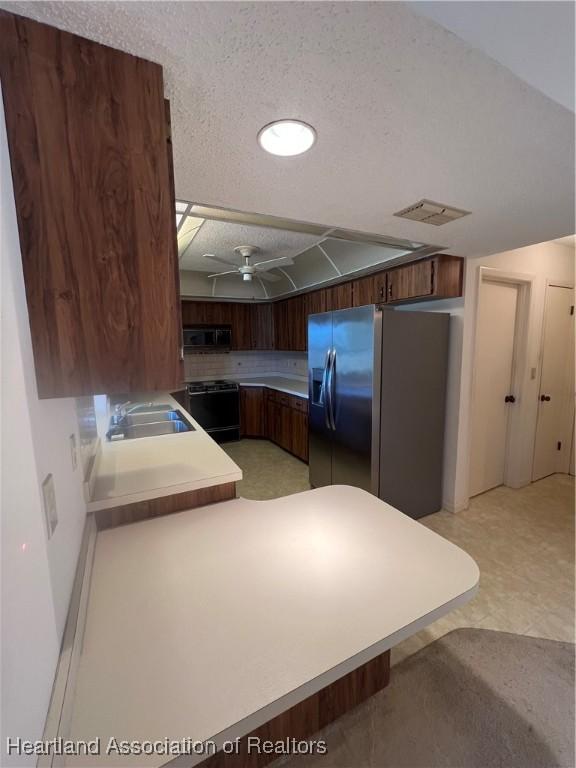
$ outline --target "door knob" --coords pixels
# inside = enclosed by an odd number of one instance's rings
[[[552,398],[548,395],[542,394],[540,397],[540,401],[543,402],[549,402],[551,399]]]
[[[516,400],[514,396],[512,395],[509,395],[505,396],[505,402],[508,403],[515,403]]]

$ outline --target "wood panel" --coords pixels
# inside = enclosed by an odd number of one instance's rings
[[[0,10],[0,70],[38,392],[40,398],[175,388],[182,379],[178,278],[174,256],[175,222],[168,155],[162,71],[161,66],[36,22]]]
[[[445,254],[441,254],[430,258],[404,265],[388,271],[387,276],[387,303],[428,299],[437,299],[458,297],[462,295],[464,260],[460,257]]]
[[[274,349],[274,315],[272,303],[267,303],[259,302],[251,306],[252,344],[253,350],[270,350]]]
[[[226,302],[188,301],[186,300],[182,302],[182,321],[185,326],[204,325],[232,325],[233,315],[233,308],[240,305],[234,303]]]
[[[389,271],[387,281],[387,298],[388,302],[410,299],[418,297],[423,297],[430,296],[433,291],[433,284],[434,262],[431,260],[424,260],[406,265]]]
[[[291,423],[291,452],[303,461],[308,462],[308,414],[292,408],[290,417]]]
[[[240,406],[241,436],[246,437],[267,437],[264,388],[262,387],[248,387],[242,386],[240,389]]]
[[[464,258],[447,254],[441,254],[433,258],[435,266],[435,270],[433,292],[434,298],[450,298],[462,296],[463,292]]]
[[[229,755],[219,752],[198,763],[201,768],[261,768],[278,758],[277,754],[267,754],[249,748],[249,739],[274,742],[294,739],[298,741],[307,739],[388,685],[390,678],[390,651],[387,651],[267,722],[240,739],[238,752]]]
[[[327,311],[331,311],[349,308],[353,306],[352,282],[347,282],[338,285],[332,286],[326,289],[326,307]]]
[[[232,343],[231,350],[250,350],[253,348],[252,335],[252,325],[251,306],[246,303],[234,303],[229,305],[231,309]]]
[[[97,526],[99,530],[136,522],[146,519],[161,516],[236,498],[236,483],[223,484],[158,498],[146,501],[138,502],[98,511],[94,513]]]

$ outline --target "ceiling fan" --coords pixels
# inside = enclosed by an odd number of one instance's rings
[[[208,278],[214,278],[232,274],[239,274],[244,281],[252,281],[254,275],[269,282],[275,282],[282,279],[275,275],[268,274],[267,270],[270,267],[263,267],[274,262],[283,262],[287,264],[293,263],[289,257],[282,257],[251,263],[250,260],[260,249],[255,246],[246,245],[234,247],[234,252],[240,255],[244,260],[244,264],[240,266],[233,262],[217,256],[213,254],[203,254],[204,258],[221,263],[233,268],[234,269],[209,275]]]

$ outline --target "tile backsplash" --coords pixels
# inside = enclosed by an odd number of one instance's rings
[[[224,354],[204,354],[200,353],[185,355],[184,363],[186,380],[219,378],[230,376],[278,374],[282,373],[307,377],[307,353],[287,352],[232,352]]]

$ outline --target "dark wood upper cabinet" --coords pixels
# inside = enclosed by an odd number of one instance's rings
[[[274,314],[272,304],[260,302],[250,305],[251,312],[252,346],[253,350],[272,350],[275,348],[274,341],[275,334],[274,329]]]
[[[151,390],[175,390],[182,382],[180,301],[173,190],[169,160],[169,128],[166,119],[161,66],[39,23],[0,10],[0,70],[38,392],[40,398]]]
[[[330,311],[351,308],[353,305],[353,286],[352,282],[345,282],[325,289],[326,293],[326,310]]]
[[[436,256],[400,266],[387,271],[387,282],[386,299],[387,303],[405,302],[429,298],[436,299],[457,297],[462,295],[463,275],[463,258],[445,254],[441,254]]]
[[[252,328],[251,305],[244,303],[236,303],[228,305],[232,308],[231,314],[232,336],[232,350],[249,350],[253,348],[252,337]]]
[[[441,254],[420,261],[409,263],[340,284],[319,289],[273,302],[261,302],[250,304],[235,302],[184,301],[182,312],[184,324],[199,323],[209,324],[219,322],[232,325],[233,349],[307,351],[307,321],[309,315],[329,311],[370,304],[397,303],[462,296],[463,258]]]

